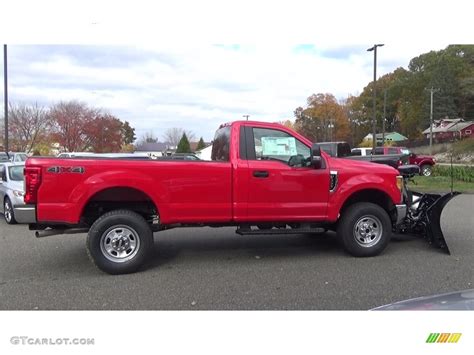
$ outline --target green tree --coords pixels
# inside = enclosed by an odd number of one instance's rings
[[[197,145],[196,151],[197,149],[198,151],[205,148],[206,146],[204,141],[202,137],[201,137]]]
[[[133,144],[133,143],[136,139],[135,130],[133,127],[131,127],[128,121],[126,121],[122,123],[121,132],[122,130],[123,143],[124,145]]]
[[[176,153],[191,153],[191,150],[189,141],[185,133],[183,133],[182,137],[178,144],[177,148]]]

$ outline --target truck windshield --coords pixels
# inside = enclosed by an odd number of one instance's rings
[[[230,160],[229,151],[230,153],[230,136],[231,126],[226,126],[217,130],[214,139],[212,148],[211,159],[213,161],[224,161],[226,162]]]

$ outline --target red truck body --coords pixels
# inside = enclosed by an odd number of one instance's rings
[[[216,133],[213,149],[213,161],[177,161],[77,158],[29,158],[25,169],[26,189],[25,202],[35,207],[35,215],[31,218],[30,229],[48,229],[85,228],[91,232],[99,230],[93,226],[108,212],[127,209],[141,216],[154,231],[181,225],[250,225],[272,224],[280,228],[287,224],[293,228],[304,223],[311,223],[330,228],[338,225],[344,211],[356,203],[370,203],[380,209],[385,216],[376,217],[376,221],[386,220],[390,227],[384,226],[384,234],[405,217],[406,207],[402,200],[402,181],[397,170],[388,166],[372,163],[331,157],[322,152],[317,152],[320,163],[316,168],[312,162],[314,145],[303,136],[279,124],[245,121],[238,121],[221,126]],[[266,156],[266,149],[289,149],[291,157],[279,160],[280,155]],[[283,143],[282,147],[272,146],[266,148],[272,142]],[[369,248],[361,248],[361,255],[368,255]],[[99,267],[111,273],[109,268],[99,263]],[[102,250],[112,247],[107,244]],[[115,254],[111,254],[108,259],[113,259]],[[381,247],[373,253],[381,252]],[[364,228],[369,227],[358,222]]]
[[[358,191],[370,189],[377,190],[389,196],[393,204],[401,204],[401,193],[396,184],[397,170],[385,166],[342,159],[333,159],[322,152],[326,165],[326,169],[314,169],[310,167],[294,168],[278,161],[264,160],[243,160],[239,155],[239,131],[241,126],[271,128],[287,132],[311,148],[312,143],[302,136],[281,125],[247,121],[232,123],[230,161],[173,161],[72,159],[44,158],[29,158],[25,167],[41,167],[41,183],[37,191],[36,206],[37,223],[50,223],[78,224],[88,202],[99,193],[114,188],[128,188],[140,191],[152,201],[159,211],[161,224],[266,221],[336,221],[342,205],[352,195]],[[329,170],[338,170],[338,193],[329,193],[330,174]],[[103,197],[109,201],[132,200],[139,197],[129,197],[117,195]],[[270,172],[267,179],[252,177],[252,171],[263,170]],[[82,167],[84,173],[71,173],[64,168]],[[63,168],[62,172],[48,172],[49,167]]]

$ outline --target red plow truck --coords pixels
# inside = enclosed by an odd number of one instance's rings
[[[87,249],[92,260],[98,268],[111,274],[129,273],[139,269],[149,256],[153,245],[153,233],[172,228],[196,226],[235,226],[237,233],[242,235],[319,233],[333,229],[343,248],[354,257],[368,257],[377,255],[385,249],[390,240],[392,231],[416,233],[424,236],[434,245],[448,250],[439,226],[441,210],[454,193],[446,195],[420,195],[415,198],[406,188],[405,181],[419,170],[417,166],[404,166],[399,171],[391,167],[373,163],[330,157],[304,137],[282,125],[248,121],[238,121],[221,125],[215,135],[211,161],[191,161],[101,158],[88,157],[76,158],[31,158],[27,160],[25,170],[25,201],[30,208],[29,228],[39,237],[60,234],[87,233]]]

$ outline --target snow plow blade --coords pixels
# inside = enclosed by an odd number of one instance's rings
[[[428,193],[422,194],[413,192],[413,202],[409,210],[410,211],[407,216],[407,232],[416,234],[420,234],[425,237],[430,244],[445,251],[450,255],[450,251],[441,228],[441,215],[444,208],[449,201],[454,197],[460,194],[459,192],[453,192],[441,195],[442,194],[432,194]]]

